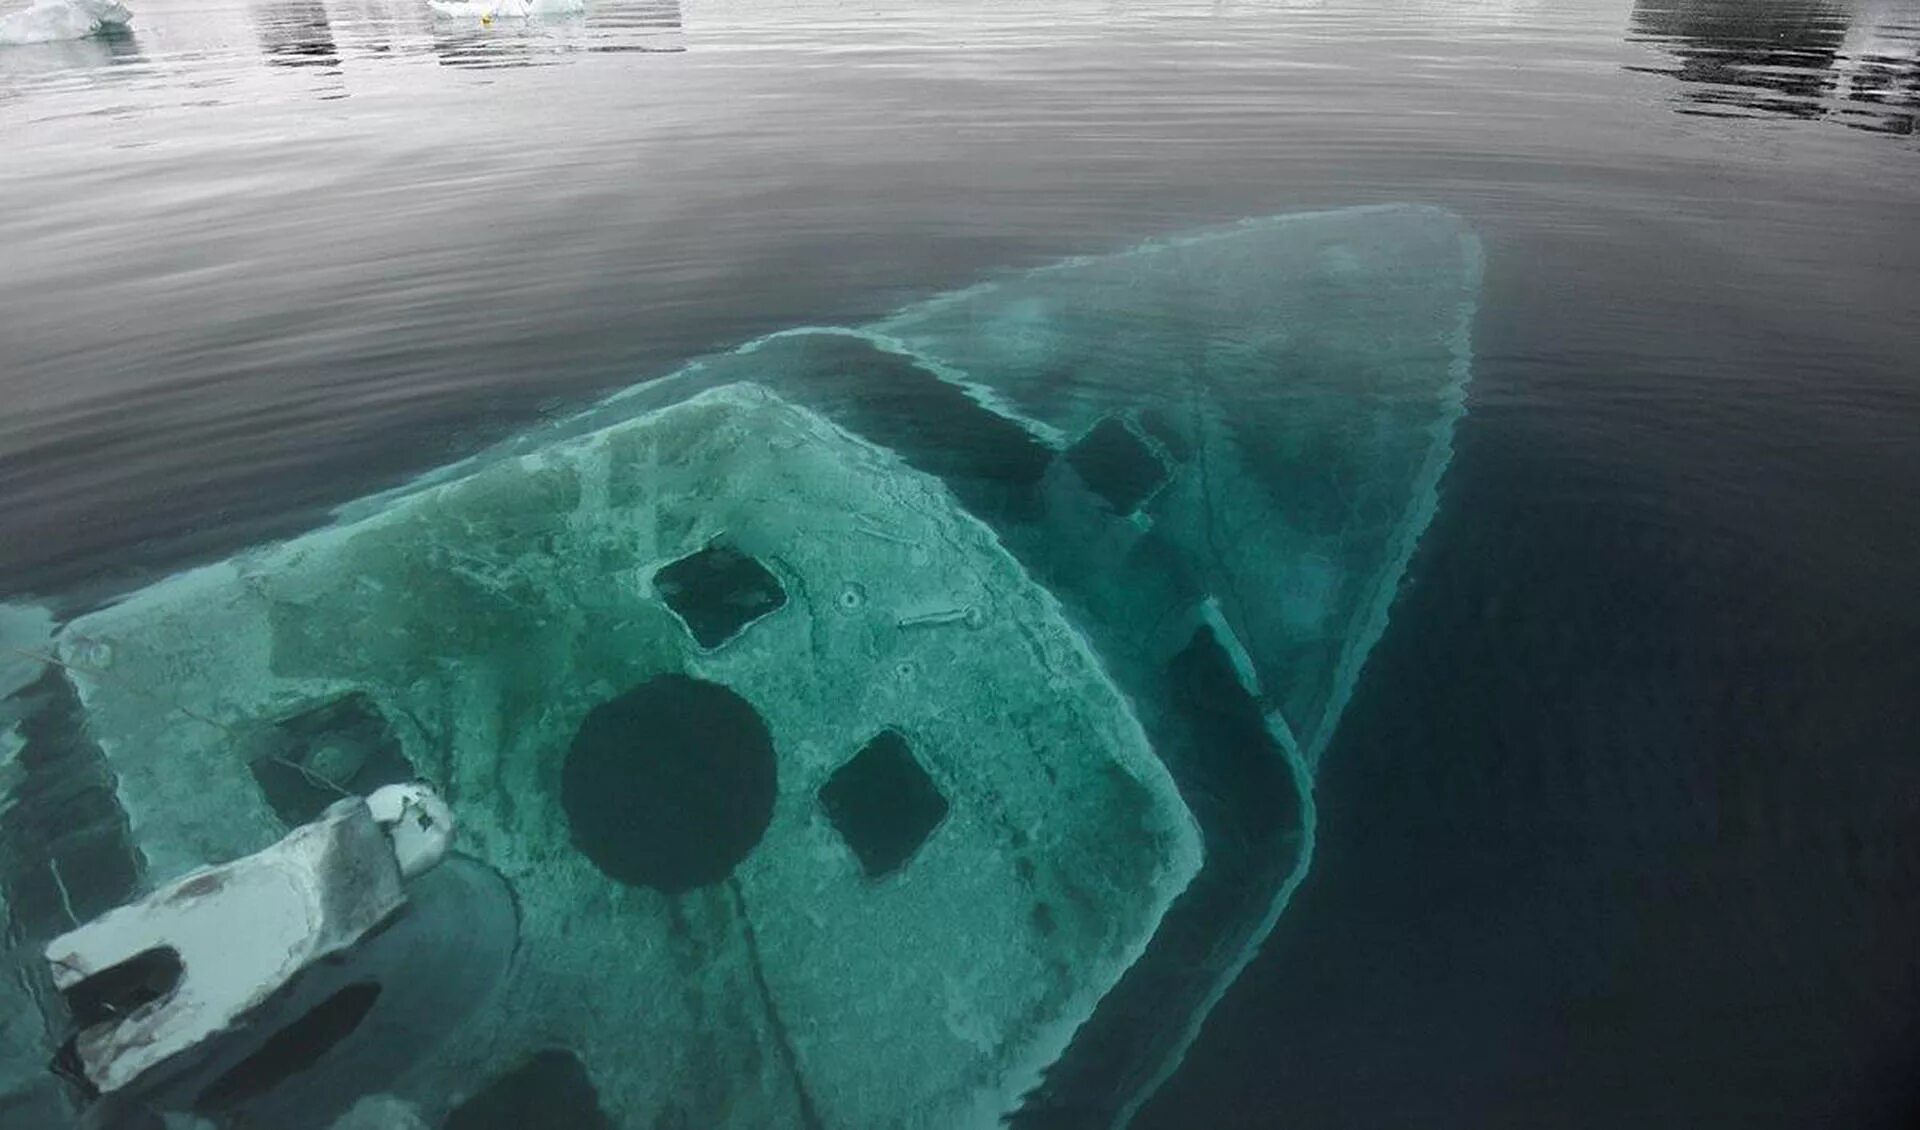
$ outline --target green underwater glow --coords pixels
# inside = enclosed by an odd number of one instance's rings
[[[460,849],[504,879],[518,905],[513,964],[475,994],[470,1020],[422,1040],[386,1087],[436,1119],[556,1046],[573,1054],[614,1124],[882,1126],[1121,1124],[1175,1064],[1210,1007],[1270,930],[1312,858],[1312,780],[1430,516],[1465,399],[1480,250],[1450,213],[1396,205],[1257,220],[1019,273],[918,304],[868,326],[789,329],[710,358],[342,512],[333,526],[158,582],[60,628],[56,648],[117,791],[148,884],[265,846],[285,832],[287,803],[266,787],[291,762],[304,777],[396,772],[399,761],[443,790],[461,822]],[[757,731],[772,742],[771,790],[754,753],[728,790],[702,778],[698,735]],[[618,814],[579,815],[628,788],[645,790],[649,844],[621,844]],[[670,819],[726,850],[677,852],[658,838]],[[671,693],[697,680],[758,717],[706,714],[709,693]],[[771,806],[741,824],[720,809],[734,792]],[[339,1110],[275,1111],[276,1125],[325,1125]],[[349,736],[317,734],[329,718],[352,718]]]

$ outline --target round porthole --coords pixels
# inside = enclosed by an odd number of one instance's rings
[[[677,894],[723,880],[752,851],[770,823],[776,786],[775,753],[765,722],[747,701],[726,687],[680,675],[656,677],[591,710],[575,734],[563,768],[561,801],[576,845],[605,875],[626,884]]]

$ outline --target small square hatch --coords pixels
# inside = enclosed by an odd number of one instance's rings
[[[709,650],[720,646],[752,622],[783,607],[788,599],[777,577],[753,557],[724,542],[717,542],[661,568],[654,574],[654,590],[678,616],[701,647]]]
[[[1131,514],[1166,482],[1170,474],[1159,456],[1120,417],[1110,416],[1103,419],[1067,451],[1067,459],[1084,483],[1102,498],[1117,515]]]
[[[898,870],[929,837],[949,811],[949,803],[914,756],[904,736],[893,730],[884,730],[864,746],[852,759],[835,771],[818,793],[829,819],[855,853],[868,877],[879,878]]]

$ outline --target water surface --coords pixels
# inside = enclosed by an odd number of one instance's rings
[[[1316,870],[1143,1125],[1347,1126],[1902,1125],[1914,1112],[1920,823],[1920,522],[1908,488],[1920,478],[1919,10],[1913,4],[1727,0],[817,5],[592,3],[585,17],[527,25],[438,20],[411,3],[146,1],[125,37],[0,50],[0,600],[39,597],[72,609],[149,577],[318,524],[329,509],[699,355],[787,325],[866,322],[911,300],[1026,266],[1241,217],[1368,203],[1433,203],[1465,217],[1486,247],[1472,395],[1435,524],[1325,761]]]

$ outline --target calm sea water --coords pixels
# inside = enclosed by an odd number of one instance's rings
[[[758,4],[590,1],[586,17],[530,24],[436,21],[411,0],[141,0],[125,37],[0,50],[0,597],[78,605],[156,574],[317,524],[329,509],[693,356],[788,324],[865,321],[913,299],[1005,270],[1239,217],[1376,202],[1438,203],[1466,217],[1487,245],[1472,394],[1440,511],[1320,776],[1319,856],[1282,924],[1140,1125],[1321,1127],[1897,1126],[1920,1113],[1920,265],[1920,5],[1789,0],[1362,0],[1339,2]]]

